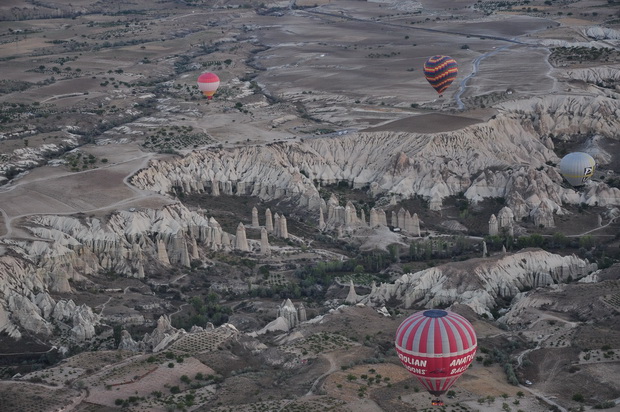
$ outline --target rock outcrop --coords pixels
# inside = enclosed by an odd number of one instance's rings
[[[287,332],[299,325],[300,322],[305,322],[307,318],[305,307],[300,303],[297,308],[295,306],[290,299],[286,299],[278,308],[277,313],[277,318],[258,331],[249,333],[248,336],[252,336],[255,337],[270,332]]]
[[[418,195],[426,198],[432,210],[441,208],[443,199],[461,193],[474,202],[490,197],[504,197],[519,219],[521,215],[528,215],[543,202],[556,214],[563,203],[579,204],[620,205],[620,190],[608,187],[602,183],[591,183],[591,190],[577,192],[561,185],[562,179],[554,165],[560,160],[554,152],[550,135],[570,141],[572,136],[597,135],[610,139],[618,139],[617,131],[620,127],[620,101],[604,97],[557,96],[505,102],[497,107],[499,113],[487,122],[452,132],[425,134],[386,132],[353,133],[337,137],[310,139],[306,141],[193,152],[182,159],[155,161],[131,178],[131,182],[140,188],[168,194],[175,186],[186,192],[256,196],[264,200],[289,198],[318,213],[321,201],[315,181],[321,184],[336,184],[345,180],[355,188],[369,187],[378,195],[408,198]]]
[[[492,214],[488,222],[489,228],[489,235],[494,236],[498,234],[499,232],[499,226],[498,221],[495,215],[493,214]]]
[[[20,173],[48,163],[50,158],[58,155],[78,146],[79,136],[78,136],[67,131],[65,136],[59,143],[47,143],[35,148],[29,147],[24,147],[16,149],[0,164],[0,185],[6,184],[9,180],[8,176]],[[24,138],[36,134],[36,130],[24,130],[24,131],[8,134],[0,133],[0,140]],[[61,160],[57,160],[58,165],[65,162]]]
[[[606,39],[615,40],[620,40],[620,31],[609,28],[598,26],[587,27],[584,31],[585,35],[593,39],[600,40]]]
[[[264,255],[270,255],[271,251],[269,242],[267,228],[263,227],[262,226],[260,236],[261,234],[260,245],[260,253]]]
[[[84,341],[94,337],[94,327],[100,320],[85,306],[77,306],[68,303],[56,302],[48,296],[48,292],[71,293],[70,281],[85,282],[85,276],[111,272],[138,278],[145,277],[145,268],[151,269],[173,265],[189,266],[192,258],[198,258],[204,250],[231,250],[231,236],[222,230],[218,222],[200,212],[191,211],[181,204],[176,203],[157,210],[117,211],[104,220],[93,218],[78,219],[74,217],[45,215],[30,217],[26,226],[38,240],[31,241],[7,239],[3,241],[3,247],[12,252],[0,256],[0,276],[3,280],[0,284],[0,331],[18,339],[21,335],[20,329],[43,335],[49,335],[52,331],[52,319],[72,324],[71,335],[77,341]],[[62,309],[62,315],[57,314]]]
[[[237,227],[235,241],[235,248],[236,250],[245,251],[249,251],[249,247],[245,229],[245,227],[243,223],[239,223]]]
[[[290,329],[296,327],[299,323],[299,319],[298,315],[297,310],[294,305],[290,299],[286,299],[280,306],[278,309],[278,317],[282,317],[286,319],[288,323]]]
[[[349,287],[349,291],[345,300],[345,303],[350,304],[356,304],[359,300],[359,298],[355,290],[354,284],[352,280],[351,279]]]
[[[392,284],[381,284],[369,294],[361,298],[359,302],[379,307],[391,299],[401,300],[406,308],[414,306],[429,308],[446,306],[456,303],[468,305],[477,313],[491,316],[491,309],[495,308],[497,299],[510,299],[525,289],[542,287],[565,281],[570,277],[577,280],[596,270],[596,265],[575,256],[562,256],[535,249],[527,249],[518,253],[482,259],[475,259],[465,262],[451,263],[417,272],[404,275]]]

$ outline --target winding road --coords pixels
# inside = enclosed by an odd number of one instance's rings
[[[512,46],[513,45],[506,45],[498,48],[489,52],[483,54],[475,58],[472,63],[473,63],[472,72],[462,80],[459,84],[459,88],[455,96],[456,103],[459,110],[464,110],[465,106],[461,99],[462,94],[464,93],[467,86],[467,82],[472,78],[476,76],[481,61],[488,57],[492,56]]]
[[[321,356],[330,362],[330,367],[328,371],[318,377],[313,383],[310,389],[305,396],[311,396],[315,394],[320,385],[326,377],[338,370],[338,367],[333,356],[333,353],[328,353]]]

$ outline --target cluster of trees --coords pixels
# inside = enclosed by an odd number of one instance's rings
[[[596,61],[610,59],[617,53],[614,49],[604,47],[600,48],[592,47],[593,48],[580,46],[578,47],[557,47],[552,49],[552,53],[550,57],[552,61],[562,60],[577,61],[581,62],[584,61]]]
[[[439,258],[439,259],[454,258],[473,251],[473,244],[467,240],[464,236],[455,236],[451,238],[429,238],[424,240],[412,242],[409,247],[408,252],[400,257],[401,261],[428,261]]]
[[[514,370],[513,364],[510,358],[510,353],[521,346],[516,340],[503,347],[496,347],[491,350],[483,347],[480,348],[481,353],[487,356],[478,356],[476,361],[482,361],[484,366],[489,366],[497,362],[503,368],[509,383],[516,386],[520,384]]]
[[[14,103],[4,103],[0,104],[0,123],[8,123],[20,121],[36,117],[45,117],[56,112],[51,105],[42,105],[38,102],[34,102],[30,105],[25,103]]]
[[[300,284],[302,291],[310,287],[320,286],[326,288],[332,284],[336,277],[340,277],[348,274],[366,272],[374,274],[382,280],[386,279],[379,273],[396,260],[396,249],[392,248],[390,253],[376,251],[370,254],[360,255],[358,257],[342,261],[319,262],[316,264],[306,266],[297,270],[295,274],[300,280]]]
[[[521,249],[531,247],[541,248],[547,250],[555,250],[576,249],[579,257],[588,259],[592,261],[596,261],[601,269],[607,268],[620,258],[620,254],[611,254],[608,249],[607,245],[599,242],[592,235],[586,235],[578,237],[568,237],[561,233],[557,232],[550,236],[545,236],[538,234],[534,234],[527,236],[521,236],[515,239],[507,235],[486,236],[485,239],[489,251],[496,251],[501,250],[502,246],[506,246],[506,250]]]
[[[209,321],[216,326],[220,326],[224,323],[228,322],[229,317],[232,313],[232,309],[228,306],[220,305],[220,296],[214,292],[209,292],[204,300],[197,296],[190,298],[188,303],[191,305],[191,310],[189,315],[184,317],[177,317],[173,318],[173,325],[177,328],[182,328],[188,330],[195,325],[205,327]]]

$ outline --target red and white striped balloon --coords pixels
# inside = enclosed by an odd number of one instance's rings
[[[198,78],[197,82],[199,90],[203,92],[203,93],[210,101],[217,90],[220,84],[220,80],[218,76],[214,73],[206,72],[201,74]]]
[[[420,382],[431,394],[438,396],[447,391],[464,372],[474,359],[477,347],[477,340],[475,332],[470,322],[462,316],[445,310],[433,309],[413,314],[404,320],[397,330],[395,344],[397,352],[401,362],[410,373],[417,377]]]

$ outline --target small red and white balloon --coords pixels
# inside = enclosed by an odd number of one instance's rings
[[[220,84],[220,80],[218,76],[214,73],[210,72],[206,72],[201,74],[198,78],[197,82],[199,90],[202,91],[205,96],[210,100],[212,99]]]

